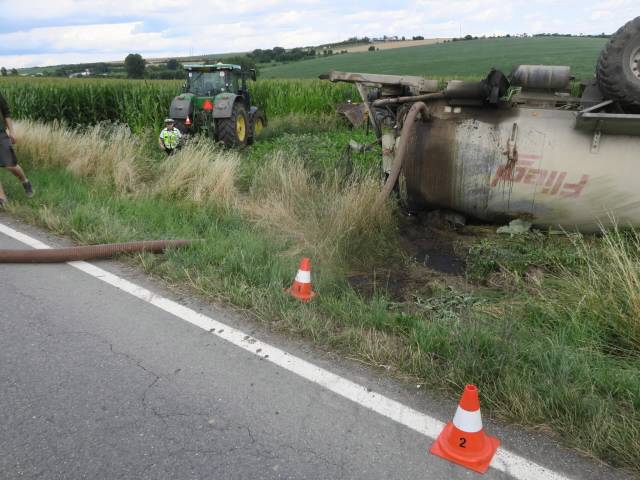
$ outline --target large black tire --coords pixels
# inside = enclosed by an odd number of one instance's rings
[[[630,113],[640,112],[640,17],[638,17],[623,26],[613,35],[600,54],[597,66],[597,75],[598,85],[606,98],[616,101],[625,111]]]
[[[226,147],[239,147],[246,146],[249,138],[249,126],[248,117],[244,107],[241,103],[236,102],[233,107],[231,117],[217,120],[217,138],[224,143]]]
[[[266,117],[263,112],[259,110],[254,113],[251,123],[251,135],[248,140],[248,145],[252,145],[254,143],[255,139],[267,125]]]

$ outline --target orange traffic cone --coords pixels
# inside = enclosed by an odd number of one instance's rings
[[[479,403],[478,390],[475,385],[466,385],[453,420],[447,424],[431,448],[431,453],[480,473],[485,473],[500,443],[497,438],[486,435],[483,430]]]
[[[310,259],[305,257],[301,260],[297,274],[291,287],[287,291],[294,297],[304,302],[310,301],[316,294],[312,291],[310,264]]]

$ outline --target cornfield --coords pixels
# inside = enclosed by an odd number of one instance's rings
[[[149,127],[158,128],[167,114],[172,98],[180,92],[182,81],[166,80],[149,81],[104,79],[2,78],[0,82],[0,91],[11,105],[13,117],[48,122],[57,120],[71,126],[92,125],[106,121],[128,124],[135,133]],[[318,80],[259,80],[249,86],[253,103],[266,111],[268,118],[291,113],[319,114],[332,112],[336,103],[355,98],[356,92],[350,85],[329,83]]]

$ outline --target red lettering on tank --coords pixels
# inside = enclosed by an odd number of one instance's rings
[[[563,182],[567,175],[567,172],[561,172],[559,175],[557,180],[555,184],[550,192],[551,196],[557,194],[561,187]]]
[[[577,198],[580,194],[587,183],[589,179],[589,175],[582,175],[582,176],[579,182],[574,184],[565,183],[563,186],[563,189],[560,196],[566,198]]]
[[[547,171],[538,169],[529,169],[526,174],[524,178],[524,183],[529,184],[542,185],[544,182],[547,175]]]
[[[539,193],[553,195],[559,194],[563,198],[576,198],[580,196],[589,179],[589,175],[583,174],[578,182],[574,183],[565,182],[568,176],[568,172],[550,171],[541,169],[533,168],[521,161],[521,156],[516,165],[503,165],[498,167],[495,174],[490,183],[491,187],[496,187],[500,182],[519,183],[530,185],[544,185]]]

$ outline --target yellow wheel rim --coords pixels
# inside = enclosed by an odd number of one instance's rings
[[[261,118],[257,118],[255,121],[254,126],[254,132],[256,135],[260,133],[263,129],[264,127],[263,122]]]
[[[245,119],[243,115],[238,115],[237,119],[236,120],[236,130],[237,136],[239,141],[244,142],[246,134],[246,123]]]

